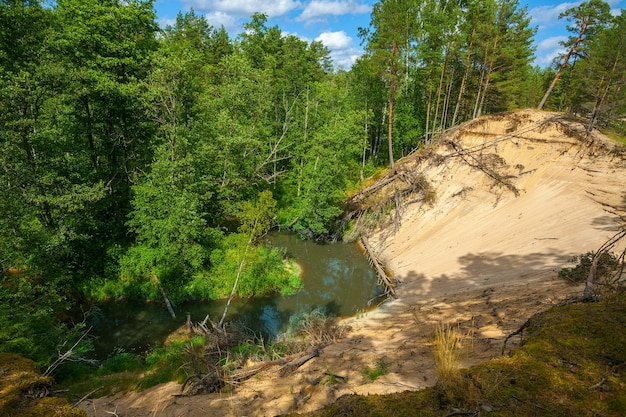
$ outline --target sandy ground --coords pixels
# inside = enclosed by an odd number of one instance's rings
[[[245,382],[232,393],[179,397],[180,385],[173,383],[161,385],[140,393],[128,393],[82,402],[80,406],[92,416],[206,416],[210,415],[266,416],[315,410],[345,394],[377,394],[419,389],[436,383],[431,342],[435,325],[442,322],[454,324],[468,336],[463,357],[466,366],[500,355],[504,337],[517,329],[533,314],[556,304],[565,298],[582,294],[582,287],[570,285],[557,278],[557,272],[572,256],[594,250],[626,224],[626,155],[611,150],[604,137],[596,135],[593,142],[576,138],[584,126],[557,114],[529,110],[506,116],[494,116],[472,121],[447,137],[458,145],[456,150],[443,142],[435,146],[435,152],[442,157],[429,160],[409,157],[397,164],[406,170],[423,174],[435,188],[437,199],[431,206],[415,202],[403,208],[401,227],[395,233],[389,228],[377,232],[369,238],[375,249],[395,275],[398,295],[375,310],[345,321],[351,329],[346,337],[324,348],[320,356],[308,362],[292,375],[280,378],[270,370]],[[374,382],[364,380],[363,370],[383,360],[388,372]],[[487,162],[488,171],[476,169],[477,161]],[[519,341],[514,337],[506,347],[512,347]],[[329,373],[339,376],[331,381]]]

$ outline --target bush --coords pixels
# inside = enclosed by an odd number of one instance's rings
[[[575,284],[585,282],[589,274],[595,253],[593,252],[588,252],[572,258],[569,261],[577,264],[573,267],[566,267],[561,269],[557,275],[562,278],[567,280]],[[596,282],[601,283],[614,272],[619,265],[619,260],[613,253],[606,252],[601,255],[596,272]]]
[[[338,318],[328,315],[324,309],[317,307],[310,312],[305,312],[291,316],[288,325],[287,335],[294,337],[303,336],[309,345],[328,344],[342,337],[348,329],[345,325],[338,324]]]
[[[99,374],[105,374],[138,370],[142,368],[143,362],[141,358],[137,355],[119,350],[117,350],[102,363],[99,369]]]
[[[237,296],[244,297],[275,292],[292,293],[301,287],[301,282],[294,269],[285,264],[283,259],[284,255],[279,249],[260,246],[247,248],[245,260],[237,289]],[[185,285],[185,292],[190,298],[201,299],[212,299],[228,297],[237,276],[247,241],[246,235],[234,233],[225,238],[222,247],[214,250],[211,254],[211,262],[213,266],[211,271],[197,275]]]

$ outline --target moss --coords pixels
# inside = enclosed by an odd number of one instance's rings
[[[65,399],[48,397],[53,383],[51,378],[42,376],[34,362],[12,353],[0,353],[0,417],[8,416],[31,417],[53,417],[81,417],[86,416],[84,411],[70,407]]]
[[[59,398],[47,397],[39,400],[30,408],[18,415],[18,417],[44,417],[42,416],[51,417],[85,417],[86,415],[85,411],[80,409],[74,408],[69,405],[66,400]]]

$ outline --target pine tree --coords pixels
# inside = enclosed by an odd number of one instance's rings
[[[590,0],[575,7],[571,8],[560,14],[559,18],[565,18],[574,24],[566,26],[569,32],[576,34],[561,45],[568,47],[568,51],[563,58],[561,65],[540,103],[538,109],[542,109],[564,71],[568,66],[571,59],[575,59],[579,57],[585,57],[586,40],[594,35],[598,28],[605,24],[610,17],[610,6],[602,0]]]
[[[598,121],[604,121],[605,124],[620,117],[626,108],[626,101],[624,90],[626,83],[626,25],[626,11],[622,11],[621,15],[614,18],[611,24],[599,29],[597,35],[587,43],[588,58],[582,61],[573,82],[575,92],[574,101],[576,108],[589,114],[590,118],[587,130],[589,132],[593,129]]]

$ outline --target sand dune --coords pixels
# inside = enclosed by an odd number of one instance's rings
[[[572,256],[594,250],[626,224],[626,152],[598,133],[586,137],[582,123],[560,114],[528,110],[514,113],[485,117],[466,123],[438,140],[426,154],[411,155],[398,163],[395,171],[422,175],[431,185],[436,197],[432,203],[406,201],[401,213],[402,223],[397,231],[391,226],[371,232],[370,241],[396,277],[398,298],[385,303],[379,309],[345,321],[352,329],[347,337],[324,349],[321,355],[303,366],[297,375],[281,378],[270,373],[248,381],[231,394],[176,398],[179,387],[175,384],[161,385],[145,392],[83,402],[82,406],[92,415],[103,416],[116,409],[119,416],[197,416],[212,415],[261,416],[314,410],[345,394],[385,393],[423,388],[435,383],[431,341],[434,325],[442,321],[454,323],[474,337],[465,359],[466,366],[499,355],[504,337],[516,329],[533,314],[557,303],[564,298],[582,293],[582,287],[569,285],[558,278],[556,271],[566,265]],[[389,372],[374,382],[363,381],[362,370],[382,359]],[[327,371],[345,377],[334,384],[319,384]]]

